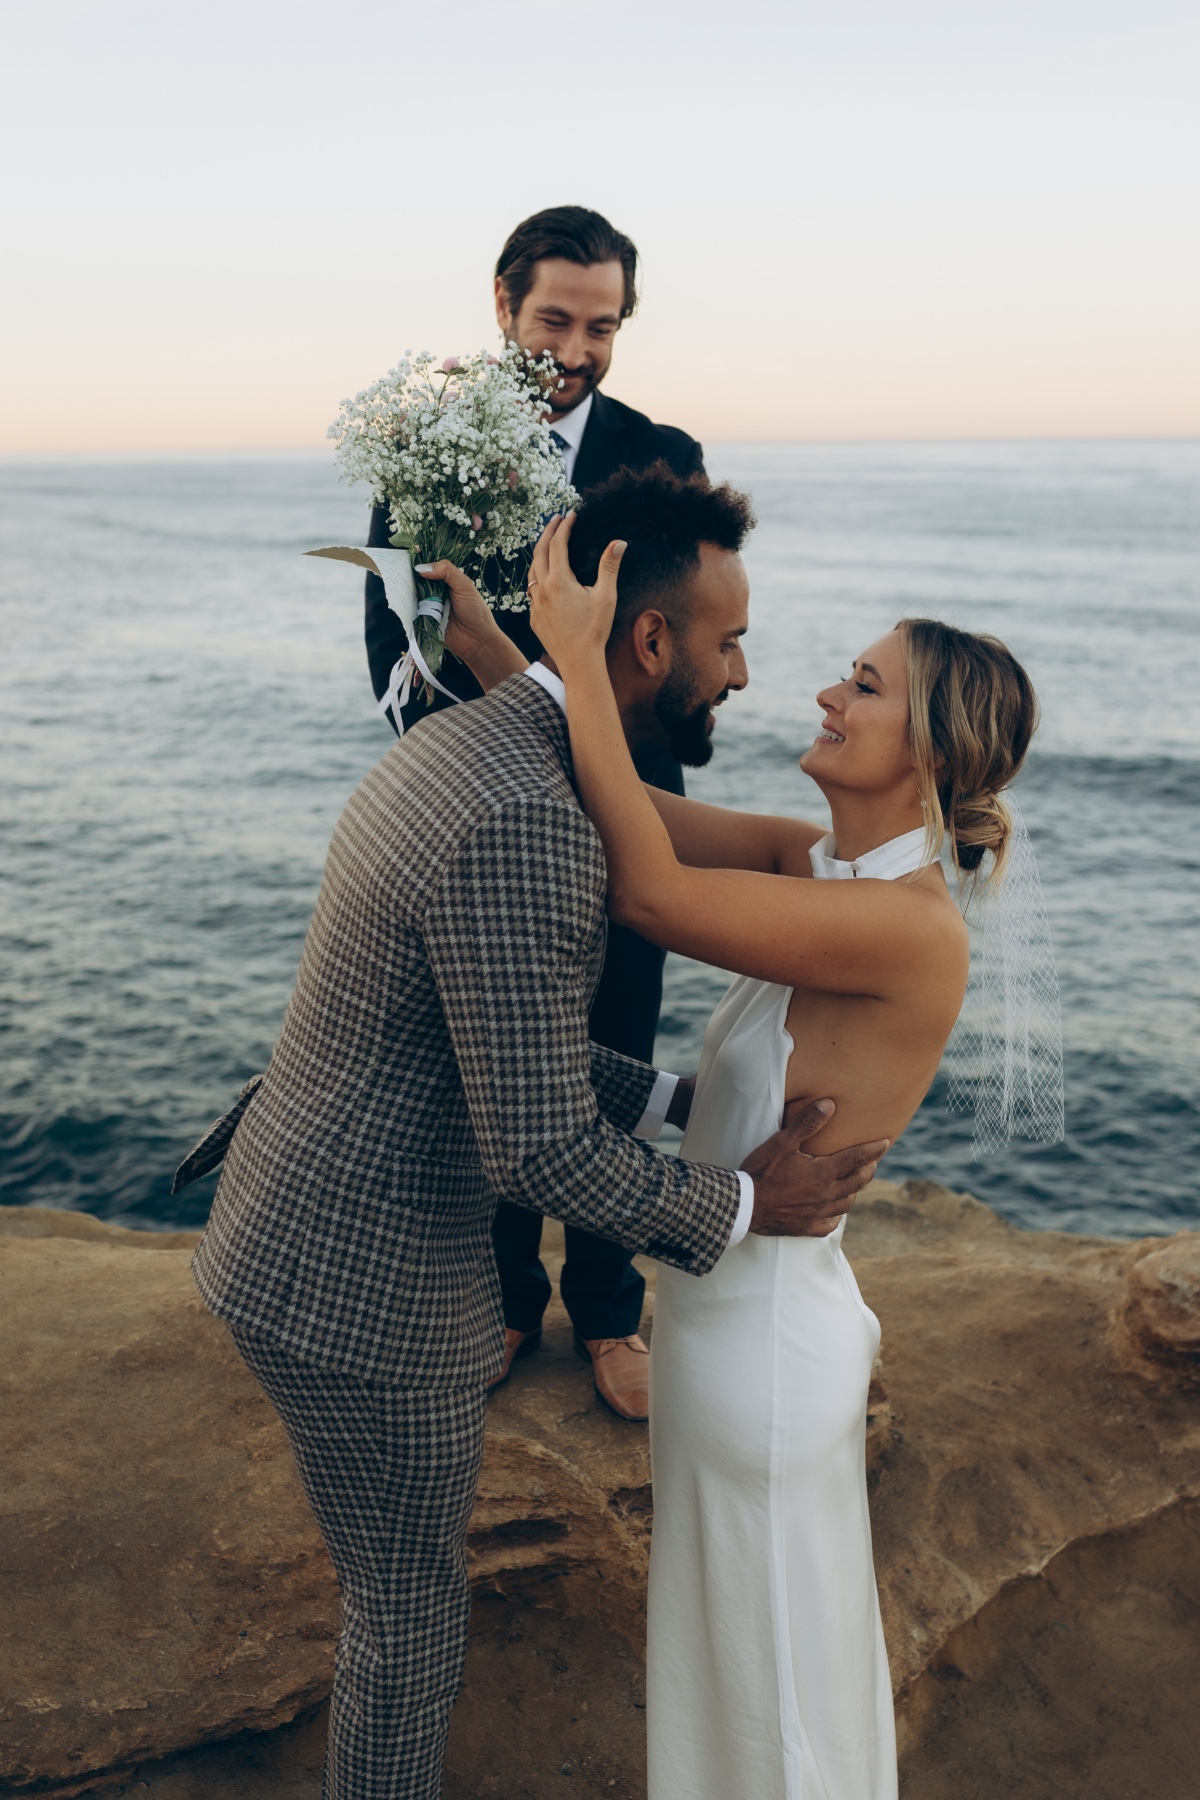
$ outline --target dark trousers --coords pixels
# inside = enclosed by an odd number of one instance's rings
[[[645,1280],[632,1265],[632,1251],[568,1224],[565,1228],[566,1256],[560,1280],[560,1293],[577,1335],[585,1339],[628,1336],[638,1331],[645,1291]],[[553,1288],[539,1255],[543,1216],[502,1201],[493,1220],[493,1236],[502,1289],[505,1325],[525,1333],[539,1329]]]
[[[560,1293],[577,1335],[585,1339],[628,1336],[639,1330],[645,1287],[644,1279],[632,1265],[633,1251],[568,1224],[565,1229],[566,1256],[560,1280]],[[622,927],[610,925],[604,967],[589,1016],[590,1035],[604,1046],[651,1063],[661,1001],[664,952]],[[553,1288],[539,1255],[543,1221],[541,1215],[501,1201],[493,1223],[493,1239],[501,1286],[506,1326],[526,1333],[539,1328]],[[662,768],[646,759],[642,777],[674,792],[682,789],[678,763]]]
[[[234,1330],[232,1334],[245,1363],[260,1382],[285,1425],[305,1490],[333,1561],[341,1589],[342,1629],[337,1646],[323,1800],[439,1800],[450,1710],[458,1690],[467,1641],[469,1593],[465,1561],[466,1534],[482,1455],[485,1401],[484,1387],[423,1391],[369,1381],[299,1362],[279,1344]]]

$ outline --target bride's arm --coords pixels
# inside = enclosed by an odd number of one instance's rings
[[[614,543],[604,554],[595,588],[582,589],[569,568],[567,548],[573,514],[548,526],[535,553],[532,626],[559,668],[566,686],[575,778],[582,800],[603,841],[608,866],[609,910],[615,919],[662,946],[721,967],[774,982],[840,992],[887,994],[895,990],[898,975],[927,950],[935,953],[939,916],[910,885],[899,883],[823,883],[760,871],[688,866],[679,861],[666,828],[637,775],[626,744],[605,661],[605,647],[615,607],[617,574],[624,545]]]
[[[824,835],[828,827],[783,816],[753,814],[710,805],[657,789],[646,788],[650,798],[668,832],[678,861],[694,867],[723,867],[805,877],[812,876],[808,849]]]

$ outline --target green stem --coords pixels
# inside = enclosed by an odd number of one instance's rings
[[[420,615],[414,622],[414,634],[417,646],[432,674],[437,675],[441,669],[446,650],[442,634],[436,619]],[[419,594],[440,600],[445,598],[441,584],[429,582],[418,577],[417,581]],[[434,689],[424,682],[427,704],[432,704]]]
[[[420,542],[401,535],[390,537],[391,546],[408,550],[414,563],[448,560],[461,567],[471,553],[471,539],[463,539],[458,529],[435,522],[428,527]],[[413,633],[417,646],[432,674],[439,675],[447,651],[437,620],[422,615],[414,621]],[[441,601],[446,598],[445,585],[414,574],[418,598],[431,598]],[[422,682],[427,705],[432,705],[435,690],[427,683]]]

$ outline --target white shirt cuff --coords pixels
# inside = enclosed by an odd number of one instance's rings
[[[749,1232],[754,1204],[754,1183],[749,1173],[738,1169],[737,1173],[741,1190],[741,1195],[737,1217],[726,1248],[731,1248],[740,1243]]]
[[[665,1071],[659,1071],[642,1115],[632,1134],[636,1138],[653,1141],[659,1136],[680,1077]]]
[[[550,670],[539,660],[527,665],[523,673],[529,678],[541,685],[551,696],[562,711],[566,713],[566,695],[565,684],[559,676]]]

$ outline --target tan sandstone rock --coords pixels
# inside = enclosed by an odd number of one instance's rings
[[[1131,1244],[1012,1229],[979,1203],[929,1183],[876,1183],[852,1216],[846,1246],[884,1335],[869,1406],[868,1463],[880,1587],[897,1696],[906,1800],[1195,1800],[1200,1651],[1200,1388],[1191,1380],[1197,1234]],[[192,1298],[184,1250],[132,1256],[89,1221],[90,1240],[2,1244],[5,1398],[23,1427],[18,1502],[4,1501],[24,1548],[4,1561],[22,1706],[6,1703],[3,1774],[23,1793],[36,1766],[65,1795],[83,1760],[97,1771],[297,1714],[295,1725],[141,1764],[119,1788],[163,1800],[318,1800],[321,1719],[303,1713],[328,1682],[329,1642],[305,1633],[333,1628],[331,1581],[277,1428],[221,1334]],[[631,1800],[643,1796],[641,1647],[650,1499],[646,1436],[600,1409],[557,1305],[542,1348],[495,1398],[469,1553],[476,1598],[465,1685],[453,1722],[445,1800],[546,1800],[564,1793]]]
[[[2,1222],[18,1229],[0,1240],[0,1422],[5,1472],[0,1504],[0,1776],[15,1793],[65,1783],[245,1728],[274,1726],[328,1693],[337,1617],[337,1591],[324,1549],[298,1485],[283,1431],[222,1330],[204,1311],[189,1278],[189,1252],[149,1233],[113,1233],[73,1214],[49,1219],[54,1235],[31,1237],[31,1213],[11,1213]]]
[[[272,1728],[298,1717],[329,1693],[337,1612],[335,1581],[276,1418],[221,1327],[201,1307],[187,1268],[198,1234],[126,1232],[78,1214],[0,1208],[0,1428],[10,1472],[0,1504],[0,1793],[75,1795],[99,1784],[139,1793],[149,1772],[167,1794],[224,1793],[244,1755],[248,1794],[290,1799],[318,1782],[309,1725],[278,1732],[278,1767],[266,1768]],[[468,1553],[475,1593],[474,1654],[454,1752],[465,1764],[463,1794],[488,1795],[498,1770],[529,1757],[534,1739],[562,1766],[557,1740],[570,1726],[551,1690],[582,1720],[614,1770],[632,1754],[618,1712],[631,1720],[635,1769],[642,1700],[641,1638],[650,1505],[646,1431],[625,1426],[597,1405],[584,1367],[554,1327],[534,1381],[495,1397]],[[579,1714],[565,1657],[573,1640],[595,1690]],[[203,1750],[249,1728],[261,1735]]]
[[[1185,1379],[1148,1383],[1127,1352],[1121,1320],[1130,1272],[1166,1253],[1152,1244],[1016,1231],[974,1200],[922,1181],[898,1188],[878,1182],[847,1230],[847,1248],[867,1301],[881,1317],[893,1434],[871,1484],[876,1558],[898,1710],[903,1792],[914,1800],[1059,1800],[1193,1800],[1200,1757],[1195,1704],[1200,1684],[1200,1393]],[[1194,1268],[1200,1233],[1170,1243],[1169,1269]],[[1173,1279],[1172,1316],[1181,1330],[1182,1282]]]
[[[1127,1270],[1125,1299],[1119,1316],[1132,1349],[1145,1360],[1200,1381],[1200,1234],[1190,1233],[1175,1238],[1139,1257]]]

